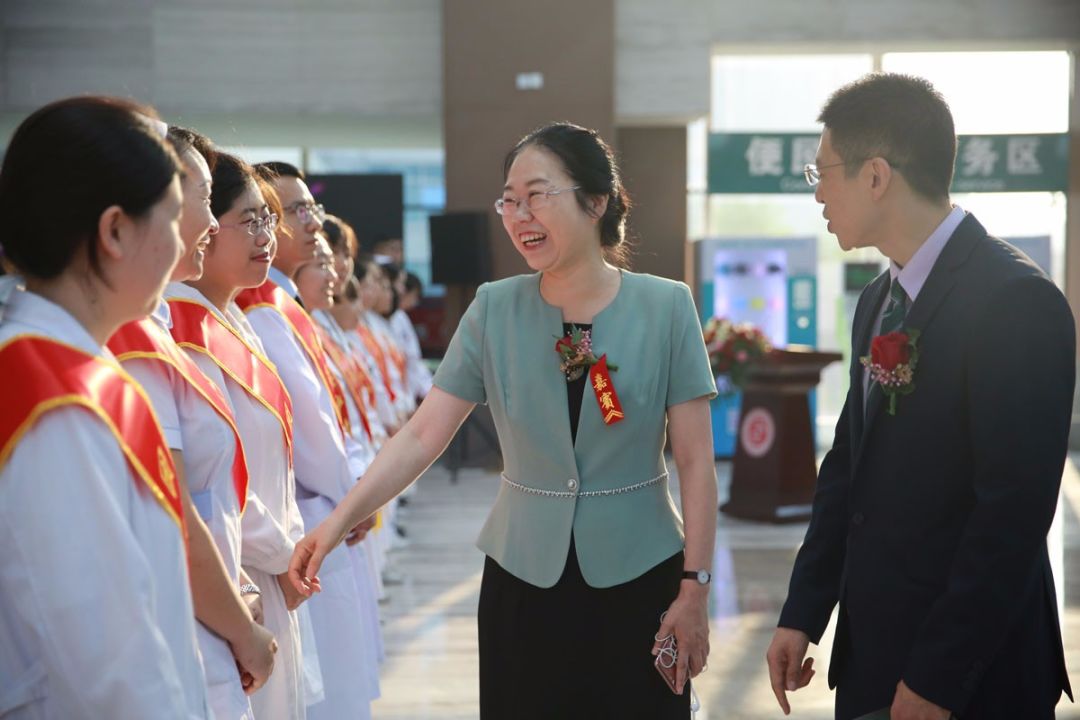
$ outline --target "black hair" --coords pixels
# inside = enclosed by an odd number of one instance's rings
[[[237,156],[222,152],[218,152],[216,158],[215,166],[212,173],[211,212],[215,218],[220,218],[232,208],[240,196],[252,185],[257,185],[255,172],[251,166]]]
[[[175,125],[169,125],[166,138],[182,161],[185,153],[189,151],[195,151],[203,157],[212,173],[216,159],[217,152],[212,142],[205,136],[192,129]]]
[[[401,298],[397,288],[396,283],[402,271],[396,263],[388,262],[383,263],[379,263],[379,266],[390,285],[391,293],[391,306],[386,318],[395,313],[400,306]]]
[[[913,191],[930,200],[948,199],[953,174],[957,142],[951,111],[943,96],[924,78],[895,73],[871,73],[838,89],[828,100],[817,119],[829,130],[832,147],[846,164],[849,175],[857,172],[865,161],[874,157],[883,157],[904,177]]]
[[[376,265],[373,255],[362,253],[357,256],[354,266],[354,274],[359,281],[364,280],[372,267]]]
[[[6,220],[0,232],[5,257],[26,276],[47,280],[57,277],[69,267],[80,249],[85,250],[91,271],[100,276],[101,270],[97,250],[98,223],[105,209],[118,205],[129,217],[142,218],[161,199],[175,176],[182,171],[180,161],[159,132],[156,111],[129,100],[96,96],[84,96],[52,102],[31,114],[19,125],[10,142],[0,170],[0,213]]]
[[[346,300],[354,301],[359,299],[359,281],[355,276],[351,276],[346,279],[339,295],[339,297],[343,295]]]
[[[400,267],[396,264],[391,262],[378,263],[380,268],[389,280],[392,283],[396,282],[402,271]]]
[[[539,147],[553,154],[561,163],[574,184],[580,187],[574,191],[579,206],[587,213],[591,213],[587,198],[591,196],[606,196],[608,205],[600,221],[600,237],[605,256],[611,263],[625,267],[630,259],[625,229],[631,201],[623,185],[613,151],[595,131],[570,123],[550,123],[533,131],[520,140],[504,159],[504,181],[514,161],[522,151],[531,146]]]
[[[322,226],[323,231],[332,250],[336,252],[342,252],[350,258],[354,258],[358,251],[357,242],[355,232],[349,224],[339,217],[328,214]]]
[[[420,296],[423,292],[423,284],[419,276],[411,272],[406,272],[405,281],[405,288],[407,292],[417,292]]]
[[[272,181],[279,177],[293,177],[303,181],[307,180],[304,174],[298,167],[283,161],[267,161],[269,162],[258,163],[255,167],[256,171],[264,178]]]

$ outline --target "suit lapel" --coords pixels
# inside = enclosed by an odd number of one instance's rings
[[[857,316],[858,322],[853,331],[853,356],[851,360],[850,380],[854,393],[853,397],[855,401],[850,409],[855,448],[859,446],[863,432],[867,406],[863,393],[863,368],[859,359],[868,354],[872,335],[876,319],[887,296],[890,283],[890,276],[887,270],[875,280],[867,290],[866,296],[871,302],[862,314]],[[874,386],[870,385],[871,397]]]
[[[908,313],[903,326],[905,330],[916,329],[923,333],[932,321],[938,309],[951,291],[958,276],[958,271],[969,256],[975,245],[987,232],[972,215],[967,215],[947,242]],[[885,395],[876,384],[872,384],[867,402],[865,420],[858,441],[858,449],[855,461],[856,469],[866,441],[880,412]],[[918,369],[914,378],[917,387],[918,382]],[[920,345],[920,353],[926,353],[925,349]]]

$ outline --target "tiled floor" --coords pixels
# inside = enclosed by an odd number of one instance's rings
[[[497,488],[498,474],[477,470],[463,470],[458,484],[450,484],[447,472],[437,465],[424,476],[404,516],[410,536],[408,547],[392,553],[392,568],[403,577],[403,583],[387,587],[391,596],[383,610],[388,657],[382,673],[382,698],[373,705],[375,720],[475,720],[478,716],[477,703],[476,610],[483,558],[473,544]],[[805,524],[775,526],[743,522],[720,515],[712,603],[712,650],[708,670],[696,681],[702,707],[697,720],[733,720],[783,717],[769,687],[764,658],[787,587],[788,576],[795,551],[805,531]],[[1080,454],[1067,465],[1057,519],[1050,535],[1051,558],[1057,557],[1067,662],[1073,686],[1080,689],[1080,474],[1076,469]],[[792,695],[793,719],[822,720],[832,717],[832,699],[824,679],[832,633],[829,629],[821,648],[810,648],[820,671],[809,687]],[[1080,709],[1066,700],[1058,706],[1058,718],[1080,718]],[[728,465],[718,465],[722,499],[726,494]]]

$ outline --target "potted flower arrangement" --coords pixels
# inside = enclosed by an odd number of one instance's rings
[[[710,359],[712,369],[717,378],[718,391],[725,396],[733,394],[744,386],[751,368],[763,359],[771,351],[772,347],[765,335],[756,327],[749,323],[735,323],[728,319],[713,317],[703,327],[704,340]]]

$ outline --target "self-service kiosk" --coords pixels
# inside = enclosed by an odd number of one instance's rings
[[[709,238],[697,242],[698,305],[703,321],[712,316],[726,317],[735,322],[749,322],[761,329],[774,346],[800,345],[815,346],[817,341],[817,324],[816,237],[797,237],[793,238]],[[719,396],[712,404],[714,450],[717,457],[731,457],[734,453],[741,400],[739,393]]]

